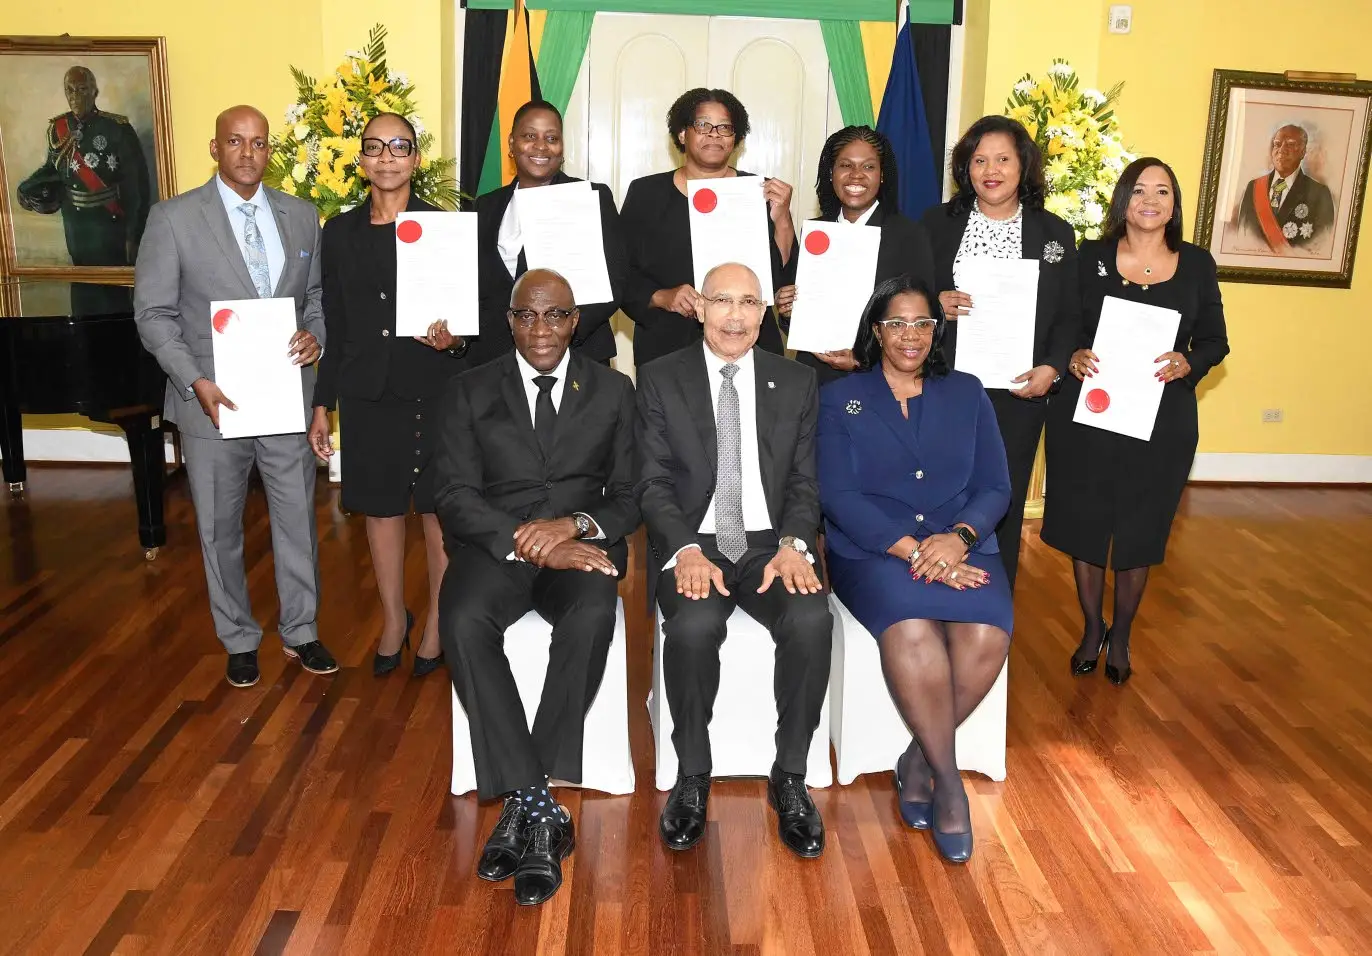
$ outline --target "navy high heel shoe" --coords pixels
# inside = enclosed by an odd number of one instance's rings
[[[902,790],[902,765],[906,754],[902,754],[896,762],[893,774],[900,815],[907,825],[917,830],[927,830],[931,828],[932,802],[906,801],[901,798]]]
[[[964,864],[970,859],[973,849],[973,835],[970,829],[964,833],[952,833],[941,831],[935,826],[931,826],[931,832],[935,845],[939,852],[948,862],[956,864]]]

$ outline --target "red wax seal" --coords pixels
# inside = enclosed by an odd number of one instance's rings
[[[807,235],[805,239],[805,248],[812,255],[818,256],[824,254],[830,246],[830,240],[826,232],[819,230],[814,230]]]
[[[718,205],[718,196],[712,189],[704,188],[696,192],[693,198],[693,204],[695,209],[700,213],[707,214],[713,211]]]
[[[418,221],[410,219],[402,221],[397,227],[397,237],[402,241],[408,243],[412,243],[418,240],[422,234],[422,227]]]
[[[212,325],[215,331],[221,334],[225,332],[230,322],[236,318],[236,314],[233,310],[225,308],[217,311],[212,318]]]
[[[1097,388],[1090,391],[1087,395],[1085,401],[1085,406],[1090,412],[1097,413],[1101,413],[1108,409],[1110,402],[1109,394],[1105,390]]]

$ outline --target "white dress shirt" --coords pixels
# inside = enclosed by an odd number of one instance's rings
[[[497,250],[511,277],[515,277],[518,259],[523,247],[522,236],[515,198],[512,193],[511,199],[503,215],[497,237]],[[515,189],[520,188],[516,182]]]
[[[751,349],[734,363],[739,367],[732,381],[738,394],[740,426],[742,479],[743,518],[745,531],[763,531],[772,530],[761,473],[756,416],[756,386],[753,353]],[[702,343],[716,422],[718,422],[718,396],[723,383],[722,367],[727,363]],[[698,530],[700,534],[715,535],[714,500],[713,496]]]
[[[1286,186],[1280,197],[1277,210],[1283,206],[1295,188],[1296,182],[1300,175],[1300,167],[1287,177],[1283,177],[1274,169],[1272,173],[1272,179],[1269,185],[1269,202],[1278,183],[1285,182]]]
[[[840,224],[844,224],[856,226],[866,226],[879,204],[879,200],[877,200],[855,220],[851,221],[847,219],[841,209],[839,213],[836,222]]]
[[[285,263],[285,255],[282,241],[272,209],[268,201],[264,187],[260,183],[252,199],[245,200],[231,189],[220,176],[216,174],[215,181],[229,221],[230,226],[246,265],[249,260],[245,235],[247,217],[238,207],[246,202],[258,207],[255,220],[264,242],[269,272],[269,280],[273,291],[277,288]]]

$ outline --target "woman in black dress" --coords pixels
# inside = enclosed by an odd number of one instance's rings
[[[1156,158],[1141,158],[1125,169],[1115,189],[1102,240],[1084,242],[1080,250],[1083,327],[1061,392],[1051,402],[1047,436],[1047,465],[1050,482],[1041,540],[1072,557],[1078,596],[1085,622],[1081,645],[1070,661],[1074,675],[1093,673],[1101,651],[1106,649],[1106,675],[1117,686],[1131,676],[1129,638],[1151,566],[1162,562],[1171,528],[1199,441],[1195,387],[1228,354],[1229,348],[1215,261],[1207,250],[1183,241],[1182,201],[1172,168]],[[1082,381],[1099,370],[1099,359],[1090,349],[1107,295],[1176,311],[1182,315],[1174,350],[1154,359],[1160,366],[1156,374],[1165,385],[1151,440],[1147,441],[1072,422]],[[1108,630],[1102,618],[1106,560],[1115,568],[1114,616]]]
[[[831,135],[825,143],[818,164],[816,192],[823,221],[880,228],[881,234],[874,285],[904,274],[934,289],[934,268],[931,244],[923,226],[899,214],[897,168],[893,147],[883,134],[865,125],[845,127]],[[827,353],[797,352],[796,360],[815,368],[819,385],[841,378],[859,367],[851,348]],[[789,285],[777,291],[777,308],[785,323],[796,297],[796,286]]]
[[[1046,416],[1048,394],[1064,372],[1077,337],[1079,300],[1075,235],[1070,224],[1043,209],[1045,190],[1041,154],[1022,124],[1002,116],[986,116],[974,123],[954,147],[951,168],[958,192],[950,202],[930,209],[922,219],[933,243],[937,288],[949,325],[944,347],[949,361],[956,369],[958,319],[967,315],[973,303],[969,294],[955,289],[955,265],[967,256],[1037,259],[1039,267],[1032,367],[1019,376],[1020,389],[988,388],[1007,453],[1011,485],[1011,506],[995,530],[1012,594],[1016,577],[1024,508],[1033,464]]]
[[[431,460],[436,430],[437,399],[449,377],[467,367],[466,343],[451,335],[443,321],[432,324],[425,335],[411,338],[395,335],[396,256],[395,218],[401,212],[438,211],[411,193],[410,178],[420,160],[413,126],[401,116],[385,112],[373,118],[362,133],[361,168],[371,185],[369,196],[359,207],[331,219],[323,229],[321,261],[327,346],[320,361],[309,440],[316,455],[326,461],[333,453],[327,412],[339,404],[344,455],[341,507],[364,515],[384,620],[373,667],[378,677],[397,668],[415,619],[404,606],[405,517],[411,506],[422,516],[427,555],[430,598],[422,640],[415,652],[414,673],[419,677],[436,670],[442,658],[437,627],[438,592],[446,565],[441,529],[436,518]]]
[[[516,166],[515,180],[478,198],[473,206],[478,215],[479,274],[481,334],[472,340],[469,356],[475,366],[514,349],[507,316],[514,281],[528,269],[514,199],[515,190],[581,181],[562,172],[564,149],[562,116],[555,106],[539,99],[523,104],[515,114],[507,146]],[[620,309],[618,301],[623,286],[625,265],[618,213],[609,187],[593,182],[599,201],[604,254],[613,294],[610,302],[577,304],[581,315],[571,346],[585,356],[607,365],[617,350],[610,318]]]
[[[667,115],[668,130],[685,161],[678,169],[640,178],[630,183],[620,214],[628,261],[628,273],[622,308],[635,323],[634,358],[636,367],[702,339],[702,331],[695,312],[696,293],[687,198],[689,180],[752,175],[729,166],[733,153],[742,145],[750,129],[747,111],[727,90],[698,88],[687,91],[674,102]],[[760,276],[759,281],[780,289],[794,274],[795,231],[789,207],[793,187],[771,177],[763,184],[769,212],[768,230],[772,245],[772,276]],[[783,352],[780,329],[769,314],[764,320],[758,341],[760,347],[779,354]]]

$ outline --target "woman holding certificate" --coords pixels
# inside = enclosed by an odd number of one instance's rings
[[[1073,675],[1092,674],[1103,651],[1106,655],[1105,674],[1113,684],[1121,685],[1131,676],[1130,634],[1151,566],[1163,561],[1170,529],[1192,465],[1198,439],[1196,385],[1230,351],[1214,259],[1206,249],[1183,241],[1182,201],[1172,168],[1155,158],[1141,158],[1125,169],[1114,191],[1101,240],[1084,242],[1081,248],[1082,329],[1062,391],[1051,404],[1047,436],[1048,470],[1051,482],[1042,531],[1042,541],[1072,557],[1078,596],[1085,622],[1081,644],[1070,660]],[[1112,366],[1138,366],[1143,395],[1161,390],[1149,438],[1144,439],[1083,423],[1110,410],[1112,394],[1117,403],[1139,394],[1122,381],[1109,389],[1101,388]],[[1102,314],[1125,317],[1139,342],[1104,355]],[[1108,628],[1102,617],[1107,560],[1115,570],[1114,613]],[[1165,336],[1177,329],[1169,351],[1145,347],[1149,324],[1163,326]]]
[[[731,156],[742,146],[750,128],[747,111],[739,100],[726,90],[698,88],[687,91],[674,102],[667,115],[668,130],[684,161],[681,168],[640,178],[630,184],[620,213],[629,263],[623,309],[635,323],[634,358],[637,366],[703,339],[695,308],[697,294],[688,195],[693,181],[753,175],[730,167]],[[795,228],[790,213],[792,186],[771,177],[761,184],[766,207],[771,275],[758,275],[765,289],[778,289],[794,275]],[[757,345],[779,354],[783,352],[780,329],[770,316],[765,316]],[[714,207],[703,200],[696,204],[701,211]]]
[[[949,203],[930,209],[922,219],[933,243],[937,288],[949,325],[945,348],[952,367],[972,371],[981,378],[995,409],[1007,455],[1011,485],[1011,504],[996,531],[1011,592],[1016,578],[1024,508],[1033,464],[1046,415],[1048,392],[1061,377],[1076,341],[1079,303],[1076,244],[1072,226],[1043,208],[1045,189],[1040,151],[1021,123],[1001,116],[986,116],[974,123],[954,147],[951,168],[958,192]],[[1032,318],[1018,313],[1034,295]],[[982,314],[975,312],[978,292],[984,298]],[[959,328],[966,322],[975,326],[962,331],[963,345],[959,346]]]
[[[479,287],[482,334],[473,340],[471,350],[472,364],[481,364],[515,348],[506,317],[515,280],[530,268],[515,195],[517,190],[585,182],[562,172],[564,149],[562,116],[553,104],[537,99],[524,104],[516,112],[506,147],[516,166],[515,180],[476,199],[474,208],[478,215]],[[605,365],[617,352],[610,320],[618,310],[625,266],[619,219],[610,188],[600,183],[590,183],[598,204],[600,239],[610,289],[601,291],[604,302],[577,302],[581,317],[571,345],[581,354]],[[555,264],[535,261],[534,266],[557,268]]]
[[[368,540],[383,613],[383,627],[372,668],[378,677],[397,668],[415,620],[404,605],[405,516],[412,506],[421,515],[427,553],[430,597],[423,637],[415,653],[414,674],[419,677],[436,670],[442,658],[437,627],[438,592],[446,565],[441,529],[436,518],[431,460],[436,432],[436,400],[450,377],[468,367],[466,342],[450,334],[444,322],[434,322],[423,337],[396,336],[396,218],[399,213],[438,210],[411,193],[410,179],[420,160],[413,126],[398,114],[382,113],[372,119],[362,133],[360,165],[371,186],[367,201],[325,223],[322,240],[323,305],[328,345],[320,361],[313,420],[307,435],[316,456],[325,461],[334,454],[327,412],[339,404],[343,447],[341,508],[365,514]]]
[[[883,134],[866,126],[847,126],[828,137],[819,159],[816,188],[822,221],[881,229],[875,279],[876,284],[903,274],[916,278],[929,287],[934,288],[934,264],[930,241],[923,226],[899,214],[897,168],[893,147]],[[814,368],[820,385],[839,379],[859,366],[851,348],[830,352],[798,352],[797,360]],[[777,292],[777,312],[788,317],[797,293],[796,286],[790,284]]]

